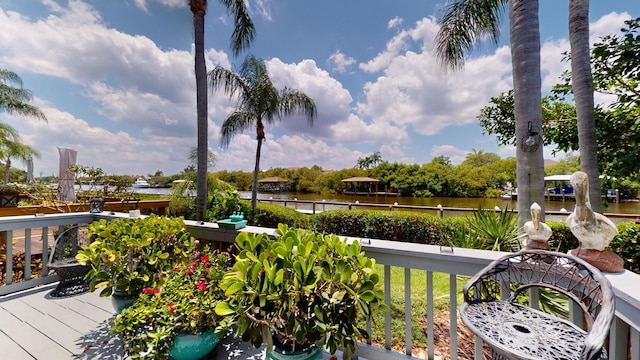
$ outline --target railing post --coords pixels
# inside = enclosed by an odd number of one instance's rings
[[[316,202],[314,202],[316,201],[312,202],[312,214],[315,214],[316,212]]]
[[[457,334],[457,281],[456,274],[450,274],[450,331],[450,347],[451,351],[450,360],[457,360],[458,347]]]
[[[609,354],[609,359],[626,359],[629,342],[628,343],[629,335],[629,325],[622,320],[616,316],[610,329]]]
[[[434,306],[433,283],[433,271],[427,271],[426,276],[426,281],[427,285],[426,289],[427,305],[427,334],[428,360],[434,360],[435,354],[434,327]]]
[[[406,335],[405,341],[406,355],[411,356],[412,352],[412,326],[411,297],[411,268],[404,268],[405,282],[405,337]]]

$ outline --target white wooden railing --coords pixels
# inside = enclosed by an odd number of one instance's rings
[[[433,278],[435,273],[444,273],[449,277],[450,289],[449,297],[450,309],[450,341],[451,359],[457,359],[457,297],[458,275],[473,275],[493,260],[505,253],[459,248],[443,248],[436,246],[371,239],[361,239],[351,238],[352,241],[360,241],[367,255],[376,259],[377,263],[384,265],[384,271],[386,302],[390,303],[391,284],[390,279],[391,267],[403,268],[405,277],[405,352],[391,351],[391,314],[387,313],[385,317],[384,349],[363,343],[359,348],[358,355],[364,358],[373,360],[400,359],[419,359],[411,355],[413,341],[412,324],[421,320],[411,311],[411,269],[423,270],[426,292],[424,296],[427,306],[427,343],[428,359],[434,359],[434,311]],[[56,275],[50,274],[46,266],[49,244],[47,235],[61,226],[80,223],[89,223],[100,218],[128,217],[128,214],[104,212],[100,214],[80,213],[6,217],[0,217],[0,232],[6,232],[7,285],[0,286],[0,296],[10,293],[57,281]],[[640,275],[626,271],[619,274],[606,274],[616,293],[616,318],[611,328],[609,347],[610,359],[623,359],[640,360]],[[238,231],[263,232],[272,234],[275,229],[254,227],[250,226],[240,230],[219,229],[217,225],[213,223],[186,221],[187,228],[196,238],[219,242],[233,243]],[[11,259],[13,235],[15,231],[24,231],[27,264],[23,279],[19,282],[11,282]],[[43,270],[38,278],[31,278],[30,269],[30,253],[33,229],[42,229],[43,253]],[[482,359],[482,344],[476,340],[475,345],[475,359]]]

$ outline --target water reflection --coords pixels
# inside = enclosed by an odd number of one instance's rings
[[[430,206],[434,207],[441,205],[446,208],[477,208],[480,206],[486,209],[493,209],[497,206],[501,209],[517,209],[517,201],[513,200],[494,198],[465,198],[443,197],[420,198],[408,197],[386,196],[362,196],[335,194],[315,194],[291,192],[285,193],[258,193],[258,199],[294,200],[293,199],[321,202],[345,202],[354,203],[357,201],[364,203],[385,204],[392,205],[397,202],[399,205],[422,206]],[[640,201],[627,202],[623,202],[617,203],[610,202],[605,209],[605,213],[634,214],[640,214]],[[564,201],[544,201],[544,209],[547,211],[560,211],[564,208],[568,213],[572,212],[575,205],[574,201],[568,199]],[[240,192],[242,198],[251,198],[251,192]]]

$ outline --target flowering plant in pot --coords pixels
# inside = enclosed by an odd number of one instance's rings
[[[215,314],[216,304],[224,298],[224,293],[217,284],[231,264],[231,256],[227,253],[209,250],[206,246],[198,252],[196,240],[196,249],[189,261],[177,264],[167,276],[162,286],[158,288],[144,288],[139,298],[130,306],[126,308],[115,318],[110,331],[121,336],[123,347],[127,355],[133,358],[158,359],[167,359],[170,355],[173,360],[199,359],[211,351],[216,345],[218,338],[218,332],[224,330],[220,325],[221,317]],[[200,347],[192,345],[194,340],[204,340]],[[186,346],[192,349],[186,349],[181,343],[192,342]]]
[[[83,265],[88,264],[92,267],[86,277],[89,281],[89,290],[94,291],[99,288],[103,288],[99,296],[108,296],[114,293],[130,295],[137,295],[145,288],[154,288],[161,284],[167,272],[171,271],[175,262],[186,261],[194,240],[185,229],[183,218],[170,218],[151,215],[144,218],[126,218],[114,219],[108,222],[104,219],[91,223],[87,234],[94,240],[88,245],[83,245],[76,256],[77,261]]]
[[[240,233],[236,238],[236,245],[239,251],[233,268],[225,274],[220,284],[228,298],[216,306],[216,313],[225,316],[226,325],[236,324],[236,333],[257,348],[266,342],[268,360],[272,350],[281,353],[296,353],[297,349],[318,348],[324,347],[331,355],[341,348],[344,359],[350,359],[355,352],[356,341],[370,338],[364,327],[365,321],[371,319],[374,311],[385,311],[389,308],[383,303],[384,296],[379,275],[375,271],[375,260],[366,256],[357,241],[349,243],[335,235],[327,235],[305,230],[289,228],[280,223],[273,239],[265,234]]]

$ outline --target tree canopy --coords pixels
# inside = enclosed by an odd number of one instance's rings
[[[599,170],[605,174],[620,177],[640,175],[640,164],[637,160],[640,154],[640,60],[637,56],[640,51],[640,17],[625,22],[626,27],[621,30],[621,35],[608,35],[594,45],[591,55],[595,91],[602,93],[615,95],[616,99],[610,106],[596,106],[595,113]],[[578,150],[578,133],[575,107],[571,100],[571,80],[570,73],[564,73],[560,83],[554,87],[552,93],[542,98],[543,120],[543,131],[546,145],[555,145],[554,153],[558,151],[572,152]],[[492,104],[482,109],[478,117],[485,133],[496,134],[499,145],[513,145],[516,140],[514,127],[515,121],[513,110],[513,91],[508,91],[490,99]]]

